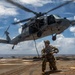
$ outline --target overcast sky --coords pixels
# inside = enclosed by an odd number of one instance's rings
[[[11,25],[9,30],[10,34],[11,39],[12,38],[18,35],[21,27],[20,25],[13,26],[11,23],[16,22],[14,21],[25,19],[31,17],[35,16],[34,15],[34,14],[26,12],[22,10],[17,7],[14,6],[9,3],[8,3],[4,0],[0,0],[0,38],[5,39],[5,35],[4,37],[3,34],[6,29],[9,25]],[[36,40],[37,42],[37,47],[40,54],[41,50],[44,46],[44,45],[43,41],[46,40],[50,40],[52,45],[53,45],[59,48],[60,51],[58,52],[61,54],[75,54],[75,25],[74,27],[70,27],[62,33],[61,34],[57,36],[57,40],[54,42],[53,40],[52,42],[51,35],[47,37],[40,39]],[[36,11],[37,12],[43,12],[48,11],[48,10],[57,6],[65,2],[67,0],[17,0],[15,1],[27,7],[32,10]],[[10,49],[12,48],[12,45],[0,44],[0,54],[36,54],[35,48],[34,45],[34,41],[26,41],[21,43],[20,42],[17,46],[16,45],[14,50]],[[67,17],[67,18],[72,20],[75,19],[75,2],[73,2],[56,10],[49,13],[50,14],[55,14],[61,16],[62,18]],[[12,0],[14,1],[16,0]]]

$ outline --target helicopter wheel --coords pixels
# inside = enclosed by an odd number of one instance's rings
[[[52,40],[55,41],[56,39],[56,35],[54,35],[53,37],[52,35]]]
[[[42,32],[40,30],[37,34],[38,37],[41,37],[42,36]]]

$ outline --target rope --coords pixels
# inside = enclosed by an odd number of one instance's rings
[[[35,47],[38,57],[40,57],[36,44],[36,41],[34,36],[32,34],[34,41]]]

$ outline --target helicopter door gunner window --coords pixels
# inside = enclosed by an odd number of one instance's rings
[[[23,30],[23,34],[24,32],[27,36],[29,33],[29,27],[27,27]]]

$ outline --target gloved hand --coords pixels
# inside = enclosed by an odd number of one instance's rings
[[[53,49],[53,53],[58,53],[59,51],[57,48],[55,49]]]

